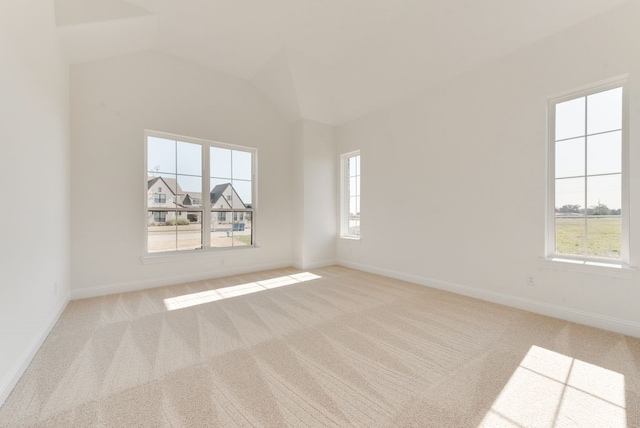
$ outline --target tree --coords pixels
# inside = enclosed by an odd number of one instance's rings
[[[580,211],[580,205],[576,205],[568,204],[567,205],[563,205],[562,207],[556,209],[557,212],[562,213],[579,213]]]
[[[589,210],[588,214],[593,215],[609,215],[611,214],[611,210],[604,204],[599,201],[598,200],[598,204],[593,206],[589,208]]]

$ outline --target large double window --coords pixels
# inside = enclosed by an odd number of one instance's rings
[[[254,242],[256,149],[249,148],[156,132],[148,130],[145,135],[145,195],[146,253],[155,253],[197,250],[205,248],[251,247]]]
[[[554,100],[550,103],[551,145],[550,155],[551,165],[550,218],[549,255],[588,261],[608,260],[628,264],[628,228],[627,201],[628,187],[626,183],[627,134],[626,127],[626,81],[619,81]]]

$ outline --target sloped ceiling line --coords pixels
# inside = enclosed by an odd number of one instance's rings
[[[426,90],[480,66],[615,8],[635,4],[633,0],[541,0],[535,2],[494,0],[456,0],[347,0],[241,0],[55,0],[57,25],[71,63],[78,63],[151,49],[155,49],[253,83],[289,121],[305,118],[333,125],[345,123],[418,92]]]

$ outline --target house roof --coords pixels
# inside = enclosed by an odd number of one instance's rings
[[[212,203],[214,205],[223,194],[227,187],[231,186],[230,182],[224,184],[216,185],[211,191],[210,195],[210,199]]]
[[[202,193],[198,192],[184,192],[180,187],[176,180],[176,179],[159,176],[160,177],[150,177],[148,180],[148,190],[155,186],[166,186],[174,195],[179,196],[179,206],[191,205],[194,198],[202,200]],[[245,204],[230,183],[225,183],[223,184],[217,185],[210,191],[210,199],[212,206],[218,205],[221,198],[224,202],[225,208],[232,208],[226,198],[222,197],[230,186],[235,199],[239,202],[241,207],[251,207],[251,204],[247,205]],[[187,199],[188,203],[184,204]]]
[[[218,205],[218,202],[228,187],[231,187],[235,198],[239,201],[242,207],[246,207],[246,206],[240,197],[230,183],[226,183],[217,185],[211,190],[210,198],[212,206]],[[226,205],[229,205],[225,198]]]
[[[198,199],[200,204],[202,201],[202,193],[188,192],[186,194],[182,200],[182,205],[185,206],[193,205],[194,203],[194,199]]]
[[[158,181],[162,181],[171,192],[175,195],[182,194],[184,193],[178,184],[176,179],[159,176],[160,177],[153,177],[149,178],[148,183],[148,190],[155,185],[158,184]]]

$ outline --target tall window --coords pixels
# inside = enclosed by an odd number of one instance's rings
[[[356,151],[345,154],[341,156],[341,189],[342,194],[341,203],[341,236],[345,238],[360,238],[360,152]]]
[[[255,206],[255,175],[256,149],[235,146],[151,131],[146,131],[145,197],[146,203],[146,253],[170,252],[211,248],[245,247],[254,245],[253,223]],[[162,196],[154,192],[160,188],[166,191]]]
[[[627,263],[628,231],[626,170],[625,166],[627,149],[625,92],[627,82],[622,81],[554,100],[550,103],[551,145],[550,153],[551,167],[550,215],[549,252],[551,256],[559,255],[563,257],[590,260],[607,259]]]

